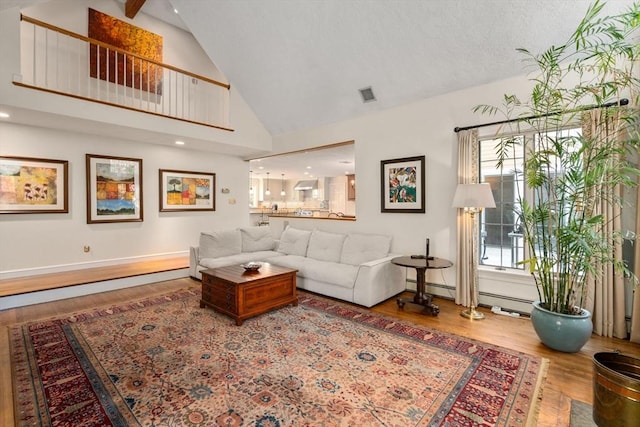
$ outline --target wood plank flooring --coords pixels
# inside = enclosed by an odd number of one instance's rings
[[[189,256],[141,261],[101,267],[87,268],[80,270],[75,270],[0,280],[0,297],[74,286],[155,273],[184,269],[189,267]]]
[[[497,345],[550,359],[550,365],[543,391],[538,426],[568,426],[571,398],[592,404],[592,357],[596,352],[617,350],[627,354],[640,354],[640,345],[619,339],[594,336],[580,352],[575,354],[564,354],[548,349],[539,342],[528,319],[496,315],[485,309],[479,309],[486,314],[486,319],[479,321],[471,321],[460,316],[461,307],[448,300],[436,299],[435,303],[440,306],[440,315],[436,317],[422,313],[419,307],[407,304],[404,311],[398,308],[393,298],[374,307],[372,311],[404,320]],[[147,297],[158,294],[186,288],[200,289],[200,282],[188,278],[184,278],[42,304],[0,311],[0,426],[10,426],[14,423],[7,325],[46,318]]]

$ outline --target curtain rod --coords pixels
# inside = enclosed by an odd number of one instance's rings
[[[559,114],[561,112],[559,111],[544,114],[536,115],[499,121],[491,122],[477,125],[462,127],[455,127],[453,132],[457,133],[461,131],[488,126],[528,120],[546,117]],[[615,101],[600,105],[595,105],[578,108],[568,111],[569,112],[587,111],[592,109],[601,108],[606,108],[616,106],[624,106],[629,104],[629,99],[624,98],[617,101]]]

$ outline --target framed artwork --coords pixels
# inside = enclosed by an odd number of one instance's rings
[[[138,159],[86,154],[87,196],[87,223],[135,222],[143,221],[142,176],[142,160]]]
[[[167,170],[159,169],[159,175],[160,193],[159,208],[160,212],[179,211],[215,211],[215,173],[210,173],[172,170]]]
[[[425,156],[412,157],[388,160],[381,161],[381,212],[387,212],[410,213],[425,213]]]
[[[5,214],[28,213],[68,213],[68,161],[36,158],[0,156],[0,213]]]
[[[155,63],[161,63],[163,55],[163,40],[161,36],[118,19],[93,9],[88,8],[88,37],[111,46],[127,51],[133,55],[125,55],[92,43],[90,47],[90,77],[160,95],[162,94],[162,81],[163,69]],[[151,60],[152,61],[141,61],[135,55]]]

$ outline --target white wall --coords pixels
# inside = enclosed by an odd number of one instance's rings
[[[0,277],[7,277],[11,271],[22,270],[36,274],[39,267],[78,266],[99,262],[172,254],[186,255],[190,245],[197,245],[200,231],[245,225],[249,222],[247,185],[248,179],[248,163],[236,157],[192,151],[178,147],[167,147],[119,139],[5,123],[0,123],[0,155],[21,156],[65,160],[69,160],[69,214],[8,214],[0,217]],[[127,223],[86,224],[86,176],[85,157],[86,153],[122,157],[141,158],[143,167],[143,193],[144,221]],[[159,169],[169,169],[216,173],[216,212],[159,212]],[[92,248],[88,254],[82,251],[86,244]],[[221,194],[222,187],[230,188],[229,194]],[[233,198],[237,202],[230,205]]]
[[[530,83],[522,77],[451,93],[326,126],[274,137],[274,152],[286,152],[301,148],[300,140],[308,147],[319,146],[346,140],[355,140],[355,173],[357,178],[356,221],[349,224],[352,229],[361,232],[385,232],[393,235],[392,252],[404,254],[424,253],[425,238],[430,238],[431,254],[453,261],[455,267],[441,271],[430,271],[428,277],[431,282],[451,286],[456,285],[456,212],[451,206],[457,182],[457,135],[453,128],[498,120],[494,118],[472,113],[473,107],[479,104],[499,105],[504,93],[527,94]],[[425,214],[401,213],[381,213],[380,164],[381,160],[418,156],[426,155],[426,210]],[[529,277],[517,274],[490,271],[491,279],[481,277],[479,290],[526,299],[537,299]],[[529,304],[517,305],[512,309],[527,310]],[[497,273],[508,285],[495,279]],[[481,296],[481,302],[494,303]],[[321,225],[325,229],[330,226],[326,221]],[[453,296],[448,290],[442,295]],[[490,129],[480,131],[490,135]]]
[[[124,14],[124,3],[116,0],[50,0],[24,9],[22,13],[27,16],[70,31],[86,36],[88,28],[88,8],[93,9],[154,33],[162,37],[163,62],[189,71],[216,79],[225,80],[224,76],[206,56],[190,33],[181,29],[142,13],[138,13],[134,19],[127,18]]]
[[[200,230],[245,225],[249,222],[247,184],[248,164],[238,156],[254,151],[269,151],[272,138],[236,90],[230,92],[230,119],[235,132],[224,131],[15,86],[12,82],[20,72],[20,13],[81,34],[87,34],[87,11],[90,7],[163,36],[164,62],[209,77],[226,80],[189,33],[143,14],[131,20],[123,16],[124,4],[115,0],[52,0],[25,9],[9,8],[0,13],[0,107],[13,113],[10,121],[0,123],[0,155],[32,157],[69,160],[69,178],[70,209],[68,214],[28,214],[2,215],[0,223],[0,278],[10,277],[173,254],[186,254],[189,246],[197,243]],[[138,158],[143,160],[143,187],[144,221],[135,223],[86,224],[85,157],[86,153]],[[159,213],[159,194],[158,169],[216,172],[216,212]],[[172,142],[178,138],[188,141],[187,146],[178,149]],[[219,193],[222,187],[230,188],[230,194]],[[90,253],[83,252],[84,245],[90,246]]]
[[[145,132],[139,134],[149,142],[172,143],[175,139],[192,140],[191,145],[199,149],[244,155],[257,152],[263,153],[271,150],[271,136],[248,106],[239,92],[232,87],[229,93],[229,122],[233,132],[205,126],[199,126],[177,120],[169,120],[149,114],[122,109],[116,109],[99,104],[20,87],[13,84],[14,80],[20,81],[20,13],[83,35],[87,34],[88,11],[89,7],[163,36],[163,62],[208,77],[228,81],[206,55],[190,33],[141,13],[133,20],[124,17],[124,5],[116,0],[52,0],[21,10],[17,7],[1,10],[0,16],[0,106],[10,106],[16,113],[25,110],[44,113],[54,117],[44,116],[41,123],[46,120],[49,127],[70,129],[69,118],[79,125],[79,119],[86,120],[91,133],[105,133],[105,127],[119,126],[127,130],[132,129]]]

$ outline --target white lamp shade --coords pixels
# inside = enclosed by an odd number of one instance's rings
[[[452,207],[459,208],[494,208],[496,207],[494,199],[492,194],[490,185],[487,183],[480,183],[478,184],[458,184],[453,200]]]

